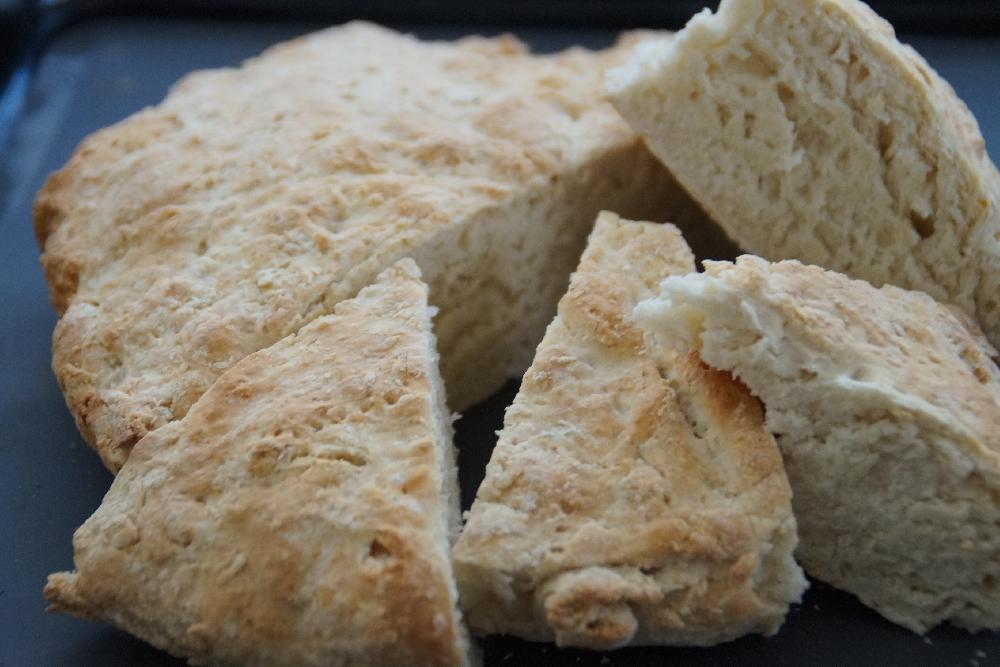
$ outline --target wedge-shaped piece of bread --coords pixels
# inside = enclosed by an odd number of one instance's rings
[[[195,73],[181,81],[164,102],[86,139],[66,166],[52,176],[37,198],[35,224],[53,300],[62,316],[54,340],[54,369],[82,432],[112,470],[122,465],[132,445],[147,432],[180,417],[226,368],[250,353],[270,345],[350,297],[396,260],[410,255],[421,266],[439,314],[436,323],[451,406],[457,410],[487,396],[509,376],[523,373],[566,285],[598,209],[611,206],[640,215],[666,215],[673,199],[689,202],[611,106],[600,99],[602,69],[625,51],[589,52],[578,48],[552,56],[533,56],[511,37],[431,44],[366,24],[351,24],[279,45],[238,68]]]
[[[721,0],[717,14],[699,13],[673,41],[639,46],[630,64],[607,77],[615,105],[679,180],[744,249],[773,260],[798,259],[881,284],[889,283],[927,292],[939,300],[954,303],[976,319],[994,345],[1000,344],[1000,176],[988,156],[975,119],[953,91],[911,47],[898,43],[890,26],[857,0]]]
[[[453,553],[462,604],[473,632],[514,634],[532,640],[555,640],[559,645],[606,649],[632,644],[712,644],[751,632],[774,633],[806,585],[792,554],[797,539],[789,488],[774,439],[764,428],[760,404],[726,373],[709,370],[694,355],[646,345],[642,331],[629,320],[635,302],[653,293],[662,277],[694,271],[693,257],[674,226],[624,221],[602,212],[578,268],[506,418],[484,480]]]
[[[684,337],[695,342],[705,363],[733,373],[764,401],[768,429],[777,434],[792,490],[800,537],[798,556],[808,573],[852,593],[890,619],[919,633],[946,619],[969,629],[1000,628],[1000,376],[989,356],[996,353],[965,315],[937,303],[926,295],[889,286],[881,288],[792,260],[774,264],[746,255],[735,264],[706,262],[706,273],[664,280],[662,296],[639,305],[639,321],[650,321],[669,341]]]
[[[44,592],[53,609],[111,622],[164,649],[199,664],[320,665],[464,665],[470,662],[470,643],[460,619],[449,554],[450,541],[459,527],[458,493],[450,424],[439,377],[425,286],[414,263],[406,259],[383,273],[378,282],[293,335],[242,360],[222,375],[183,418],[140,440],[99,509],[74,535],[76,572],[53,574]]]

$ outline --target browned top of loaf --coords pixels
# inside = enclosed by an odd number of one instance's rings
[[[149,435],[139,443],[97,511],[74,535],[76,572],[52,575],[44,594],[54,609],[112,622],[166,650],[202,663],[318,665],[335,664],[462,665],[460,624],[455,607],[435,450],[447,436],[440,433],[431,374],[435,372],[426,292],[414,264],[406,260],[383,274],[383,280],[278,344],[248,357],[223,374],[182,419]]]
[[[230,364],[292,332],[370,282],[379,270],[436,242],[437,234],[532,187],[539,189],[607,153],[633,146],[637,140],[611,107],[599,100],[602,65],[619,57],[619,51],[595,53],[576,48],[553,56],[534,56],[512,37],[464,39],[453,43],[425,42],[364,23],[353,23],[280,44],[237,68],[198,72],[183,78],[163,102],[87,138],[38,194],[34,221],[53,302],[63,316],[54,339],[54,368],[82,432],[113,470],[121,465],[132,445],[148,431],[181,416]]]

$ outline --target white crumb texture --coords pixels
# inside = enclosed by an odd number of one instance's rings
[[[939,300],[953,303],[975,318],[995,346],[1000,340],[1000,176],[990,159],[975,119],[950,87],[913,49],[897,40],[890,26],[857,0],[723,0],[717,13],[701,12],[672,40],[636,49],[631,60],[605,80],[612,102],[685,188],[743,249],[773,260],[794,259],[830,268],[878,285],[891,284],[926,292]]]
[[[637,317],[671,337],[680,328],[700,346],[702,359],[713,367],[731,371],[764,401],[768,429],[777,435],[789,477],[800,534],[799,559],[810,574],[849,591],[893,621],[921,633],[945,620],[971,630],[1000,628],[1000,381],[989,344],[958,315],[921,294],[873,286],[791,261],[772,264],[746,256],[736,264],[706,263],[708,273],[664,281],[662,295],[637,306]]]

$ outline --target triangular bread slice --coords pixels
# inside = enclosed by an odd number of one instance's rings
[[[665,280],[662,296],[639,305],[636,315],[672,341],[683,337],[697,345],[706,364],[736,374],[765,404],[768,428],[776,434],[794,494],[794,508],[800,531],[799,557],[808,573],[853,593],[891,620],[920,633],[946,619],[970,629],[1000,628],[1000,374],[990,357],[996,353],[964,314],[939,304],[926,295],[889,286],[881,288],[792,260],[773,264],[745,255],[734,264],[706,262],[706,273]]]
[[[557,54],[535,55],[511,36],[431,43],[365,23],[351,23],[277,45],[240,67],[192,73],[176,85],[164,101],[86,139],[63,169],[52,175],[36,199],[35,224],[50,292],[61,317],[54,335],[53,368],[82,434],[112,470],[118,470],[139,437],[182,416],[223,371],[248,354],[268,346],[351,297],[397,260],[412,256],[429,284],[450,406],[457,411],[485,398],[528,366],[600,208],[613,207],[636,216],[674,216],[679,206],[696,216],[696,208],[601,94],[602,71],[629,53],[620,47],[597,52],[576,48]]]
[[[891,26],[857,0],[722,0],[716,13],[699,13],[675,39],[640,45],[627,66],[608,74],[613,103],[678,179],[743,249],[773,260],[798,259],[870,281],[924,291],[941,301],[953,303],[977,320],[994,346],[1000,343],[1000,175],[987,154],[975,119],[953,90],[912,48],[897,41]]]
[[[751,632],[774,633],[806,584],[791,555],[797,540],[788,484],[773,437],[764,428],[760,404],[726,374],[706,369],[695,356],[645,344],[643,332],[628,317],[636,301],[652,294],[662,277],[694,271],[693,258],[676,227],[623,220],[602,212],[578,268],[511,407],[472,509],[453,553],[462,604],[474,633],[502,633],[569,646],[608,649],[630,644],[712,644]]]
[[[52,574],[44,593],[52,609],[110,622],[161,648],[199,664],[314,665],[469,665],[470,643],[460,619],[448,550],[459,523],[458,493],[449,415],[445,408],[426,289],[412,260],[404,260],[382,273],[377,282],[291,336],[242,360],[222,375],[183,418],[140,440],[97,511],[74,535],[76,572]]]

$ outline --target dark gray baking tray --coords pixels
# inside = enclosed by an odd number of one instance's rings
[[[74,529],[96,508],[111,478],[78,435],[50,371],[50,337],[55,321],[37,260],[37,250],[31,230],[31,200],[47,173],[59,167],[83,136],[161,99],[172,82],[191,69],[234,64],[271,44],[310,29],[306,25],[195,22],[110,19],[83,23],[58,35],[44,53],[32,77],[24,105],[10,130],[10,143],[0,146],[0,535],[0,665],[142,665],[179,664],[174,659],[111,627],[59,615],[45,614],[41,591],[46,575],[72,566],[71,536]],[[885,621],[847,595],[815,584],[775,638],[747,638],[709,649],[630,649],[602,655],[496,637],[484,641],[486,664],[631,665],[670,663],[700,665],[842,665],[846,664],[975,665],[1000,664],[1000,634],[971,634],[945,626],[923,639]],[[979,118],[989,147],[1000,148],[1000,39],[917,38],[911,41],[955,87]],[[457,425],[464,500],[467,507],[481,478],[504,409],[517,390],[514,382],[492,399],[465,415]],[[613,39],[611,30],[520,30],[516,32],[540,50],[552,50],[576,43],[600,47]],[[474,28],[416,28],[423,37],[452,37],[478,31]]]

